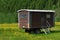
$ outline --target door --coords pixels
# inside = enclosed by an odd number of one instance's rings
[[[21,11],[20,14],[19,19],[20,17],[20,28],[28,28],[28,12],[26,11]]]
[[[40,28],[40,23],[41,25],[40,21],[41,23],[40,19],[41,21],[40,16],[41,18],[40,12],[31,12],[31,16],[30,20],[31,28]]]

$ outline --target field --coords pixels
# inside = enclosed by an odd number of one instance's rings
[[[26,33],[25,34],[24,29],[20,29],[18,28],[18,24],[17,23],[13,24],[15,23],[11,24],[0,24],[0,40],[60,40],[60,23],[58,23],[56,22],[55,28],[54,26],[51,30],[51,33],[47,34],[42,33],[38,34],[32,34]]]

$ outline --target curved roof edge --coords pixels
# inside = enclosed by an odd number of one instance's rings
[[[17,12],[24,11],[36,12],[56,12],[53,10],[34,10],[24,9],[20,9],[22,10],[18,10]]]

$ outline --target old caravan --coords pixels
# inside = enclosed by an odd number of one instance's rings
[[[33,32],[31,31],[36,32],[38,32],[39,34],[40,29],[45,29],[49,28],[54,27],[54,23],[55,25],[54,20],[54,15],[55,11],[51,10],[32,10],[24,9],[20,9],[22,10],[18,10],[18,18],[19,28],[24,28],[25,30],[25,32]]]

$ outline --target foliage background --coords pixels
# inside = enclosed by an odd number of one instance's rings
[[[17,10],[22,9],[34,9],[47,10],[55,10],[56,11],[55,16],[56,14],[55,19],[55,21],[60,21],[60,0],[0,0],[0,23],[17,23],[18,17],[17,18],[18,14],[17,16]]]

